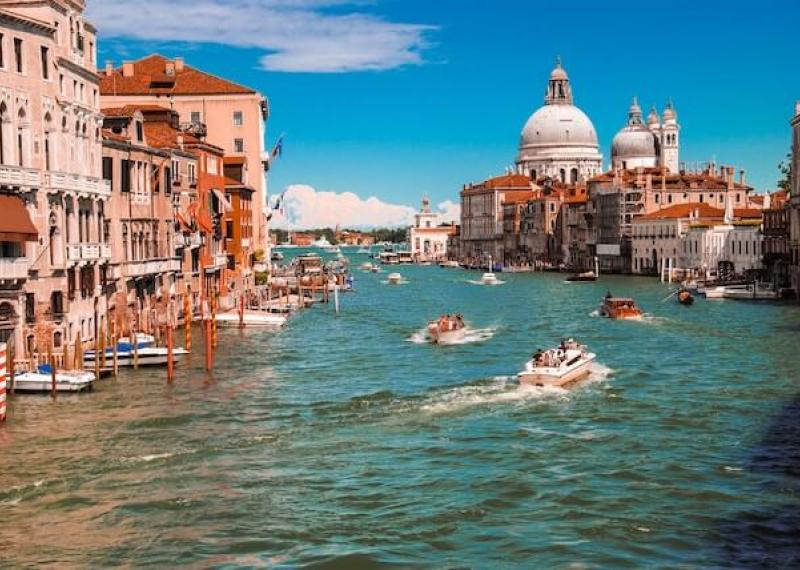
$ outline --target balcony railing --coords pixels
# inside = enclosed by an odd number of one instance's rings
[[[41,176],[39,170],[9,165],[0,165],[0,185],[9,186],[26,186],[37,187],[41,185]]]
[[[94,194],[102,196],[109,196],[111,192],[109,181],[103,179],[55,171],[46,173],[46,182],[49,187],[59,190]]]
[[[29,259],[22,257],[17,258],[0,258],[0,280],[19,280],[26,279],[28,275]]]
[[[142,261],[131,261],[126,263],[125,269],[127,276],[132,277],[176,271],[181,271],[181,260],[178,258],[172,258],[168,259],[162,259]]]
[[[107,260],[111,258],[111,247],[106,244],[91,243],[89,244],[71,244],[67,246],[67,258],[69,262],[88,261],[94,261]]]

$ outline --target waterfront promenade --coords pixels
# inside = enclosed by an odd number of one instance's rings
[[[794,540],[780,531],[795,505],[793,481],[781,472],[798,454],[796,439],[786,438],[797,416],[785,411],[797,395],[796,368],[788,356],[800,350],[800,310],[793,305],[698,301],[691,309],[660,302],[670,290],[652,279],[604,276],[595,284],[566,285],[561,274],[507,274],[501,287],[482,287],[468,283],[477,273],[433,267],[400,266],[408,285],[384,285],[386,275],[355,272],[357,293],[344,296],[338,318],[331,302],[301,312],[281,331],[221,330],[213,374],[204,372],[202,349],[177,367],[175,384],[167,385],[163,369],[126,371],[117,379],[104,379],[93,393],[74,396],[13,398],[0,437],[0,507],[5,518],[0,537],[3,562],[11,565],[57,563],[61,566],[158,565],[292,566],[328,562],[339,568],[388,565],[438,567],[450,565],[536,567],[575,563],[605,567],[738,565],[769,544],[772,557],[783,555]],[[613,374],[568,392],[521,389],[511,378],[536,348],[552,345],[563,335],[573,335],[589,345]],[[447,348],[414,342],[427,319],[456,310],[485,333],[480,341]],[[612,322],[590,315],[607,289],[634,297],[651,317],[642,322]]]

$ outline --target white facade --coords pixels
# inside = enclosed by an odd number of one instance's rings
[[[415,222],[409,231],[409,240],[412,256],[419,261],[432,261],[442,259],[446,256],[448,237],[454,233],[454,227],[450,225],[442,225],[441,215],[432,211],[429,200],[424,198],[419,212],[415,216]]]
[[[602,155],[599,150],[597,134],[591,121],[583,111],[574,105],[570,83],[566,72],[558,61],[556,67],[551,73],[545,97],[545,105],[540,108],[529,118],[522,131],[517,163],[518,172],[527,176],[534,180],[545,177],[558,179],[565,183],[576,183],[602,173]]]
[[[696,275],[707,278],[715,275],[720,261],[728,261],[733,263],[735,273],[741,274],[748,270],[761,268],[762,251],[761,246],[761,225],[743,222],[731,224],[723,223],[715,225],[697,225],[690,228],[684,239],[681,266],[695,270]]]

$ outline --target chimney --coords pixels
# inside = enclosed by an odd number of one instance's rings
[[[122,71],[123,77],[130,77],[134,76],[134,67],[133,62],[129,61],[124,61],[122,67]]]
[[[175,74],[175,67],[174,62],[170,61],[167,61],[165,65],[165,71],[166,75],[170,76],[174,76]]]
[[[726,176],[727,184],[727,189],[732,190],[734,186],[734,168],[732,167],[728,167],[726,168],[727,172]]]
[[[744,169],[741,169],[739,172],[739,182],[740,184],[745,185],[746,183],[746,179],[745,174],[746,174]]]
[[[723,181],[727,183],[727,167],[725,166],[721,166],[720,169],[720,175]]]
[[[652,187],[652,175],[649,171],[646,175],[645,181],[646,189],[651,191]]]
[[[184,139],[182,134],[179,134],[177,137],[177,143],[180,149],[183,150],[184,148]]]
[[[179,73],[184,71],[184,58],[182,57],[176,57],[174,60],[174,68],[176,73]]]
[[[106,60],[105,65],[105,74],[106,76],[110,76],[113,72],[113,61],[111,60]]]

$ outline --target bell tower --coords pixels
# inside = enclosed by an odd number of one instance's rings
[[[671,173],[677,173],[679,169],[679,135],[680,127],[677,121],[677,114],[674,108],[671,100],[669,100],[663,112],[662,117],[663,122],[661,128],[661,166],[665,166]]]

